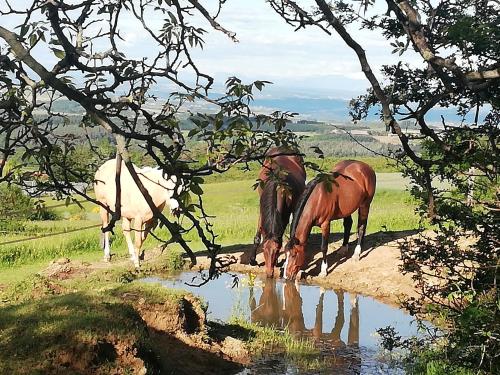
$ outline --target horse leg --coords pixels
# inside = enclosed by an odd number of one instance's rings
[[[254,245],[252,251],[250,255],[250,259],[249,261],[250,265],[255,266],[257,265],[256,258],[257,250],[261,242],[261,219],[259,214],[258,226],[257,224],[257,230],[254,239]]]
[[[322,260],[321,271],[319,275],[319,276],[324,277],[327,275],[328,268],[327,259],[328,242],[330,233],[330,221],[326,221],[321,225],[322,237],[321,247],[322,255]]]
[[[359,208],[358,215],[358,234],[357,245],[354,252],[354,259],[359,261],[362,248],[363,241],[366,231],[367,222],[369,210],[369,205],[367,206],[362,206]]]
[[[343,241],[341,249],[341,251],[345,250],[345,253],[347,253],[350,236],[351,229],[352,227],[353,221],[351,216],[347,216],[349,217],[344,218],[343,223],[344,230],[343,237]]]
[[[322,287],[320,287],[320,295],[318,303],[316,307],[315,323],[312,331],[313,333],[313,337],[318,338],[320,338],[322,334],[323,324],[323,305],[325,289]]]
[[[131,238],[131,220],[127,218],[123,218],[122,221],[122,227],[123,233],[125,237],[129,252],[130,256],[130,260],[138,267],[140,261],[136,258],[135,253],[134,245]]]
[[[105,231],[107,232],[101,232],[102,240],[103,238],[102,247],[104,251],[104,261],[109,262],[111,257],[110,250],[110,242],[109,235],[110,235],[109,231]],[[108,212],[104,207],[100,207],[100,215],[102,223],[102,228],[105,228],[109,223],[109,217]]]
[[[141,248],[143,244],[145,236],[145,228],[147,224],[143,223],[142,218],[137,216],[134,220],[135,236],[134,235],[135,249],[135,259],[137,259],[137,263],[135,264],[138,269],[139,266],[139,261],[141,258]]]

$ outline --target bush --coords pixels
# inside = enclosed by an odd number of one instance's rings
[[[59,220],[61,219],[61,215],[60,215],[56,212],[45,207],[37,207],[33,213],[28,217],[29,220],[36,221],[43,221],[45,220],[50,221]]]
[[[0,187],[0,216],[1,220],[12,221],[28,219],[35,209],[32,201],[30,197],[24,194],[22,190],[18,187],[13,185],[2,184]]]

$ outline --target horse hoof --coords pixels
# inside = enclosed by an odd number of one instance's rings
[[[104,262],[109,263],[111,259],[111,258],[112,257],[108,256],[103,258]]]

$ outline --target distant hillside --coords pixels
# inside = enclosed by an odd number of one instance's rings
[[[288,97],[290,98],[257,98],[254,102],[253,106],[258,109],[271,109],[285,111],[298,112],[301,117],[306,117],[312,120],[331,121],[338,121],[340,122],[349,121],[349,101],[343,99],[327,98]],[[456,113],[456,108],[442,108],[430,111],[426,118],[429,123],[441,124],[441,114],[448,123],[460,123],[461,119]],[[379,121],[378,109],[372,109],[369,114],[367,121]],[[468,122],[473,122],[473,114],[469,114],[466,118]]]
[[[254,110],[261,113],[276,110],[293,112],[297,112],[301,119],[325,121],[346,122],[350,122],[349,113],[349,101],[344,99],[328,98],[291,97],[281,98],[269,98],[257,97],[252,104]],[[427,116],[427,121],[431,124],[441,124],[441,115],[445,118],[446,122],[456,124],[460,123],[461,119],[456,113],[456,108],[442,108],[430,111]],[[83,109],[77,103],[62,99],[54,103],[52,110],[58,112],[69,114],[84,113]],[[214,105],[209,106],[201,101],[195,101],[184,108],[185,111],[190,110],[197,112],[204,112],[209,113],[215,111]],[[378,122],[380,121],[377,109],[372,109],[367,118],[367,122]],[[153,110],[159,110],[161,101],[159,102],[153,102],[148,105]],[[466,119],[468,123],[473,121],[473,114],[469,114]],[[487,110],[482,111],[483,117]],[[213,94],[214,97],[218,95]]]

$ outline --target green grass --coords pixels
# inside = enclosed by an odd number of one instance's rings
[[[235,326],[243,328],[243,330],[249,333],[246,337],[242,337],[247,343],[249,350],[254,357],[267,356],[270,354],[279,354],[284,356],[295,365],[302,370],[313,370],[321,368],[324,364],[320,357],[320,351],[316,346],[312,339],[295,336],[287,330],[278,330],[272,327],[263,326],[249,322],[245,319],[232,316],[228,323]]]
[[[95,272],[83,278],[60,280],[49,279],[39,275],[31,275],[0,292],[0,373],[19,374],[28,373],[39,374],[56,372],[66,356],[69,362],[65,373],[78,373],[79,368],[87,369],[92,366],[101,371],[97,373],[124,373],[128,364],[99,353],[101,345],[112,347],[126,349],[139,355],[152,352],[153,347],[144,322],[134,305],[140,295],[142,303],[161,304],[165,316],[171,314],[174,319],[179,313],[185,293],[164,288],[154,284],[134,283],[129,282],[143,274],[132,273],[122,266],[108,270]]]
[[[256,228],[258,216],[258,194],[252,187],[254,180],[248,179],[208,184],[204,185],[204,202],[206,210],[213,218],[214,229],[218,236],[217,241],[224,246],[252,243]],[[78,232],[59,235],[8,245],[0,245],[0,269],[15,267],[41,262],[65,256],[74,259],[98,260],[102,255],[100,245],[100,232],[99,227]],[[407,182],[399,174],[387,173],[379,173],[377,190],[371,209],[368,225],[368,234],[386,230],[391,231],[400,231],[418,228],[419,219],[414,210],[414,205],[408,193],[403,190]],[[1,242],[47,233],[54,233],[99,223],[95,205],[85,202],[83,211],[75,205],[57,208],[58,214],[68,219],[42,222],[24,222],[22,233],[4,235]],[[125,241],[118,224],[112,239],[112,252],[125,256],[127,252]],[[194,250],[205,250],[193,230],[185,236]],[[144,246],[145,250],[158,245],[158,241],[150,236]],[[342,232],[342,221],[332,222],[332,233]],[[159,228],[154,233],[167,240],[170,236],[164,228]],[[71,220],[83,212],[86,216],[87,220]],[[53,201],[47,200],[47,206],[54,205]],[[178,245],[173,245],[169,248],[179,249]],[[254,178],[251,174],[244,176]]]
[[[247,165],[251,170],[247,170],[244,166],[237,165],[226,172],[221,174],[215,173],[204,178],[206,183],[222,182],[238,180],[245,180],[249,178],[248,176],[257,176],[261,167],[258,162],[252,162]],[[398,172],[397,168],[393,165],[391,161],[382,157],[368,157],[351,157],[354,159],[362,161],[368,164],[378,173],[394,173]],[[314,163],[326,170],[330,170],[338,162],[347,158],[343,157],[326,157],[323,159],[312,157],[307,157],[306,161]],[[316,172],[308,169],[307,171],[308,179],[315,175]]]

